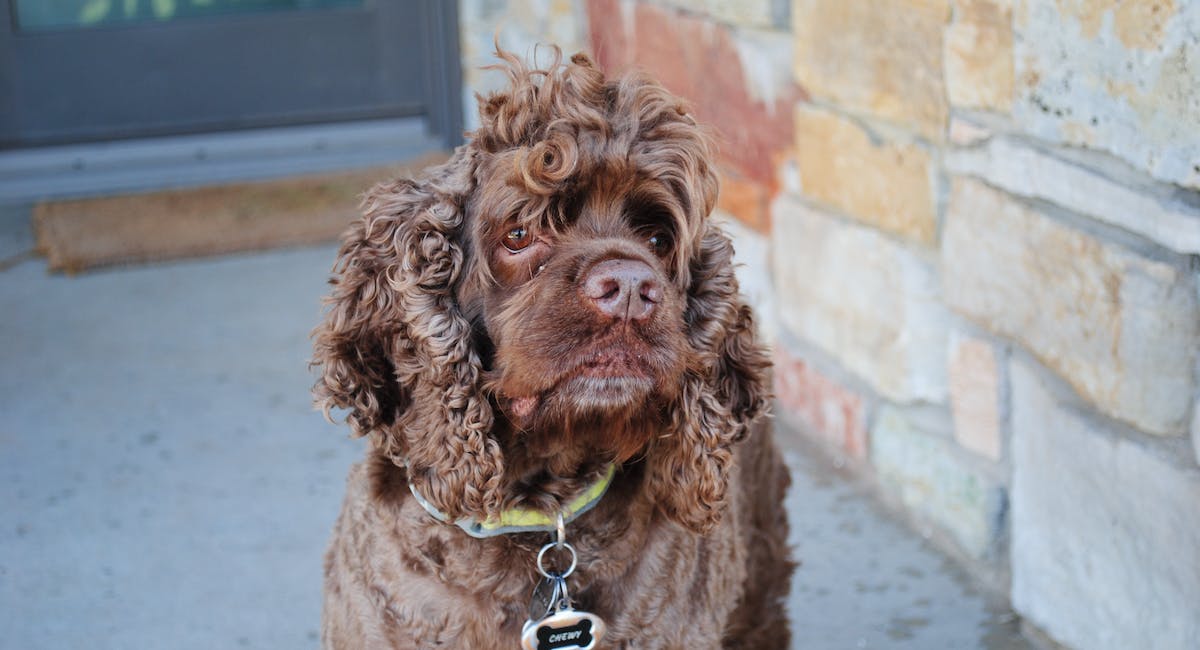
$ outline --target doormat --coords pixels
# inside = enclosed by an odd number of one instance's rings
[[[350,172],[289,178],[281,180],[237,184],[90,199],[45,202],[34,206],[33,221],[38,251],[48,259],[50,270],[76,273],[99,267],[149,262],[335,241],[357,214],[362,195],[376,183],[401,176],[416,176],[427,166],[446,161],[448,153],[429,154],[399,165]]]

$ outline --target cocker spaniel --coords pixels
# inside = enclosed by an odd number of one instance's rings
[[[366,461],[352,470],[326,562],[322,642],[326,648],[784,648],[789,637],[783,606],[791,575],[782,498],[789,478],[762,417],[767,404],[769,364],[735,280],[730,239],[708,218],[718,193],[712,146],[681,100],[638,72],[609,79],[582,54],[562,63],[556,49],[553,63],[540,70],[498,51],[511,86],[480,99],[481,125],[447,162],[416,180],[399,180],[374,187],[340,247],[324,321],[314,333],[317,402],[327,412],[343,408],[353,433],[371,441]]]

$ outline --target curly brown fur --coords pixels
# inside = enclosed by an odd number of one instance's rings
[[[481,126],[448,162],[416,181],[402,180],[374,187],[339,250],[327,315],[314,334],[317,402],[327,411],[344,408],[353,433],[371,439],[368,462],[353,471],[327,560],[323,645],[333,648],[515,647],[536,577],[533,559],[546,534],[524,533],[479,540],[434,519],[410,496],[409,484],[449,518],[487,518],[516,505],[554,513],[613,462],[618,475],[600,504],[567,528],[580,560],[570,582],[576,602],[605,618],[610,628],[603,647],[787,647],[787,630],[781,604],[790,576],[781,499],[788,477],[761,418],[767,401],[768,358],[756,340],[751,312],[738,295],[729,240],[708,218],[718,194],[709,141],[680,100],[638,73],[608,80],[583,54],[555,62],[544,69],[529,68],[510,53],[498,52],[511,88],[480,99]]]

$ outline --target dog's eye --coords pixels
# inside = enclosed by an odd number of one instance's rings
[[[669,251],[670,243],[669,236],[659,230],[650,234],[646,241],[649,247],[653,253],[660,256],[665,254]]]
[[[521,226],[517,226],[509,230],[505,235],[503,239],[503,244],[505,248],[512,252],[518,252],[526,248],[533,242],[533,238],[529,230]]]

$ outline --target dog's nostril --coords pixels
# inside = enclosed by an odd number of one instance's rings
[[[593,274],[588,276],[584,286],[584,292],[587,297],[596,300],[606,300],[617,296],[621,290],[621,285],[616,279],[600,274]]]
[[[662,291],[658,283],[652,280],[649,280],[642,283],[639,288],[640,295],[645,301],[656,304],[662,300]]]
[[[606,300],[617,297],[621,291],[621,287],[619,283],[615,281],[609,281],[604,284],[602,289],[603,293],[599,298]]]

